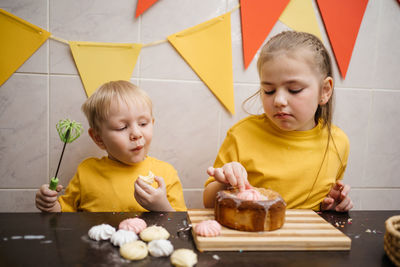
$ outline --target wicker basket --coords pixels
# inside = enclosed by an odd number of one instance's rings
[[[396,266],[400,267],[400,215],[395,216],[388,218],[385,223],[386,225],[386,230],[384,238],[384,248],[386,253],[391,260]]]

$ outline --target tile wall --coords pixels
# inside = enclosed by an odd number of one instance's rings
[[[336,93],[335,123],[348,134],[351,144],[351,152],[345,182],[352,186],[351,196],[357,210],[400,208],[400,126],[399,122],[400,84],[400,6],[396,0],[369,0],[345,80],[341,80],[335,63]],[[236,115],[231,116],[168,42],[143,48],[131,80],[147,91],[154,101],[156,123],[154,137],[150,154],[174,165],[178,171],[183,184],[186,203],[189,208],[202,208],[202,192],[208,166],[212,165],[220,145],[228,128],[247,114],[240,109],[243,100],[257,90],[258,82],[255,60],[244,70],[242,56],[240,14],[238,10],[232,13],[232,48],[236,110]],[[69,118],[82,122],[86,130],[88,126],[79,107],[86,98],[82,84],[68,46],[53,40],[49,40],[0,87],[0,212],[21,212],[36,211],[34,200],[36,189],[54,175],[62,147],[54,126],[60,118]],[[169,35],[208,20],[233,9],[238,4],[238,0],[170,0],[159,1],[138,19],[133,19],[137,1],[127,0],[111,1],[105,0],[1,0],[1,8],[51,32],[55,36],[68,40],[103,42],[124,42],[147,43],[164,39]],[[86,157],[103,155],[86,134],[68,146],[59,175],[62,184],[66,185],[74,173],[78,163]],[[269,36],[289,28],[278,21]],[[329,44],[327,36],[319,18],[325,44]],[[255,102],[254,111],[259,110]]]

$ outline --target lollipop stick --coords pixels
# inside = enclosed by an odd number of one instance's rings
[[[56,190],[56,188],[58,184],[58,179],[57,177],[61,163],[65,149],[69,136],[70,132],[70,129],[68,129],[65,137],[66,141],[64,143],[61,155],[59,161],[57,169],[54,177],[51,179],[49,188],[52,190]]]

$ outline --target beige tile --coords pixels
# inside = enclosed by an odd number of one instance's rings
[[[356,189],[352,189],[350,195],[354,204],[354,210],[399,210],[400,204],[400,189],[398,188],[393,189],[383,188],[370,189],[366,188],[358,188]]]
[[[184,188],[196,188],[203,187],[204,182],[207,177],[206,172],[207,167],[213,162],[217,147],[218,129],[216,116],[221,108],[221,104],[214,98],[209,89],[199,82],[170,82],[142,81],[142,88],[148,92],[154,103],[155,125],[155,130],[150,153],[160,159],[169,162],[177,169],[183,184]]]
[[[20,190],[0,190],[0,212],[40,212],[35,206],[35,200],[36,190],[28,189],[24,190],[22,189]]]
[[[400,27],[394,27],[389,25],[400,25],[400,16],[398,16],[399,4],[394,1],[379,1],[380,5],[380,9],[379,20],[377,24],[378,30],[377,28],[376,40],[377,44],[376,49],[376,59],[375,66],[376,70],[373,83],[373,88],[393,89],[397,90],[400,89],[400,77],[399,73],[400,65],[400,37]]]
[[[188,190],[184,190],[184,196],[187,208],[190,209],[195,209],[204,208],[203,203],[203,189],[186,189]]]
[[[334,103],[334,116],[333,120],[334,124],[341,128],[348,136],[350,143],[350,151],[348,163],[344,178],[344,182],[349,184],[352,186],[365,186],[366,157],[368,152],[368,141],[369,121],[371,113],[371,108],[372,94],[370,90],[362,90],[347,88],[336,88],[335,91],[336,96]]]
[[[2,181],[1,188],[23,188],[36,187],[43,183],[47,176],[47,150],[48,146],[47,139],[48,137],[47,128],[48,109],[47,104],[48,94],[47,77],[43,76],[15,74],[0,88],[0,176]]]
[[[400,146],[400,125],[397,120],[400,116],[400,110],[398,106],[400,102],[400,91],[396,90],[389,91],[377,90],[373,92],[370,122],[368,136],[368,148],[366,164],[365,185],[376,187],[400,187],[400,181],[397,176],[400,172],[400,156],[399,152]]]

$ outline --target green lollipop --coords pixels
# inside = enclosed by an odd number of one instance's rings
[[[82,133],[83,132],[83,128],[81,124],[77,122],[73,121],[71,121],[68,119],[63,119],[65,120],[61,120],[57,123],[56,128],[60,138],[64,143],[63,149],[61,154],[56,172],[55,176],[51,178],[49,187],[50,189],[55,191],[59,181],[57,177],[60,166],[63,156],[65,149],[67,143],[70,143],[77,139]]]

